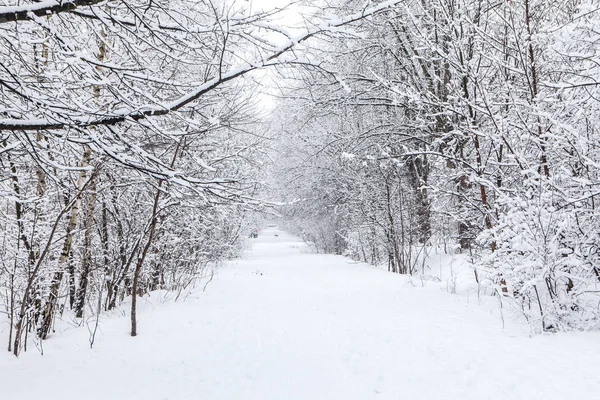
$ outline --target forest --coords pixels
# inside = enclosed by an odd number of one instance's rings
[[[341,255],[404,275],[427,275],[427,256],[434,250],[465,255],[473,272],[473,280],[517,309],[539,332],[599,329],[600,321],[600,211],[595,207],[600,191],[600,0],[297,0],[289,3],[218,0],[4,0],[0,2],[0,311],[2,341],[15,356],[52,336],[56,319],[69,318],[86,325],[127,303],[131,337],[137,335],[137,300],[158,289],[179,293],[210,280],[223,261],[239,256],[251,231],[266,218],[280,218],[286,229],[324,253]]]

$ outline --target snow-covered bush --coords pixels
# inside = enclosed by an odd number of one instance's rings
[[[547,330],[596,329],[600,327],[600,258],[598,254],[600,217],[597,213],[561,201],[555,194],[555,189],[546,182],[536,182],[528,181],[529,191],[507,201],[506,208],[493,230],[484,232],[479,238],[485,243],[495,242],[497,251],[487,253],[481,260],[499,288],[498,293],[511,298],[522,311],[534,328]]]

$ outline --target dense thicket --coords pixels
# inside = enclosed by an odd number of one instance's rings
[[[293,228],[323,251],[348,255],[408,275],[423,269],[425,256],[435,245],[470,253],[477,269],[498,292],[518,305],[535,326],[544,329],[588,329],[600,326],[599,287],[600,282],[598,189],[599,185],[600,45],[598,0],[551,1],[413,0],[312,2],[302,28],[288,31],[275,22],[280,11],[253,12],[251,2],[178,0],[6,1],[0,6],[0,300],[8,325],[8,348],[18,354],[33,338],[46,339],[58,317],[68,315],[80,323],[131,298],[131,335],[136,335],[136,296],[158,289],[184,290],[223,259],[236,254],[251,209],[260,205],[263,166],[272,159],[273,134],[279,135],[278,154],[273,170],[276,191],[288,205],[283,209]],[[274,129],[266,136],[265,114],[257,112],[257,82],[265,77],[252,72],[274,66],[283,98],[276,102]]]
[[[232,15],[208,2],[118,2],[104,2],[96,7],[77,7],[48,16],[27,14],[25,19],[0,25],[2,130],[1,151],[2,232],[0,285],[10,326],[8,347],[17,354],[27,343],[27,336],[48,338],[56,317],[71,309],[78,319],[112,309],[133,293],[142,294],[154,289],[183,289],[225,257],[234,255],[243,227],[243,187],[257,175],[251,163],[260,161],[260,138],[246,128],[254,120],[251,88],[231,84],[216,93],[205,91],[201,102],[186,104],[190,95],[237,62],[236,46],[247,46],[239,35],[249,29],[246,15]],[[132,296],[132,335],[136,335],[135,296]],[[224,20],[234,26],[227,29],[220,25]]]
[[[600,321],[598,290],[600,275],[598,248],[600,224],[597,202],[599,180],[600,44],[598,28],[600,2],[593,0],[554,1],[548,0],[499,1],[475,0],[406,0],[382,14],[361,21],[353,31],[338,32],[322,40],[311,56],[322,61],[318,66],[294,72],[295,81],[280,104],[287,119],[282,128],[293,139],[282,147],[282,191],[293,205],[285,209],[296,230],[322,250],[347,254],[375,264],[386,264],[391,271],[411,274],[419,269],[420,255],[441,244],[472,253],[478,271],[484,271],[498,292],[513,300],[537,328],[549,329],[598,328]],[[339,7],[361,6],[361,2],[343,2]]]
[[[131,335],[136,336],[136,296],[157,289],[183,290],[225,258],[233,256],[247,230],[249,210],[262,204],[255,199],[268,146],[257,104],[257,83],[261,76],[249,74],[262,68],[289,63],[295,56],[289,51],[313,36],[384,10],[391,2],[334,20],[314,17],[311,26],[292,36],[273,22],[282,9],[255,12],[249,2],[194,0],[169,1],[163,0],[34,1],[8,0],[0,4],[0,260],[0,303],[8,324],[8,349],[18,354],[32,338],[47,339],[58,316],[73,318],[80,323],[131,298]]]

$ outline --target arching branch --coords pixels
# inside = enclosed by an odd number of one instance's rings
[[[40,17],[63,12],[71,11],[83,6],[88,6],[97,4],[105,0],[68,0],[64,1],[60,0],[49,0],[36,3],[16,6],[0,6],[0,24],[11,22],[25,21],[31,19],[32,15]]]

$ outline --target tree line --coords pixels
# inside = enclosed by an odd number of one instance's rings
[[[24,1],[10,0],[0,7],[0,261],[0,303],[8,324],[8,350],[17,355],[30,343],[50,337],[57,319],[71,317],[79,323],[113,309],[130,298],[131,336],[137,333],[136,298],[156,289],[183,291],[200,278],[206,278],[221,260],[236,255],[253,209],[264,205],[258,196],[271,139],[266,134],[257,99],[259,75],[254,72],[293,61],[293,51],[309,39],[387,9],[397,2],[390,1],[353,12],[342,12],[336,20],[315,16],[302,32],[288,33],[275,22],[286,7],[255,11],[248,2],[209,0],[116,0]]]
[[[598,287],[600,283],[599,246],[600,214],[596,207],[599,183],[600,41],[597,31],[600,3],[594,0],[553,1],[547,0],[494,1],[480,0],[406,0],[347,29],[326,34],[305,57],[310,63],[289,73],[290,82],[282,88],[279,104],[284,121],[277,126],[289,138],[281,147],[279,193],[290,205],[282,210],[292,222],[291,227],[322,251],[348,255],[373,264],[384,264],[392,273],[413,274],[422,271],[424,257],[435,247],[469,254],[477,278],[518,307],[537,330],[595,329],[599,327]],[[338,2],[334,7],[361,7],[362,1]]]

